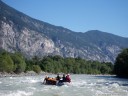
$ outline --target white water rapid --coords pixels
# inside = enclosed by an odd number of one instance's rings
[[[115,76],[100,76],[82,75],[71,75],[72,82],[70,84],[61,86],[49,85],[43,85],[42,83],[45,76],[44,75],[42,76],[32,76],[14,77],[4,77],[0,78],[0,96],[128,96],[128,79],[123,79],[115,78]],[[50,77],[54,77],[57,75],[50,75]]]

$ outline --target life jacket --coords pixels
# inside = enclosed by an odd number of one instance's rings
[[[68,76],[66,76],[66,82],[70,82],[69,83],[71,82],[71,78]]]

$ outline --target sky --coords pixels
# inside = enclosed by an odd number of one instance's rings
[[[1,0],[10,6],[36,19],[58,26],[62,26],[76,32],[85,32],[91,30],[99,30],[101,31],[110,33],[124,37],[128,37],[128,0]]]

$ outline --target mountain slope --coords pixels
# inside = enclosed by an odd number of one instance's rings
[[[84,33],[78,32],[74,32],[68,29],[58,26],[52,25],[48,23],[34,19],[10,7],[1,1],[0,2],[0,48],[4,49],[10,52],[20,51],[21,52],[27,57],[37,56],[54,55],[60,55],[66,57],[81,57],[87,59],[103,61],[107,61],[114,62],[115,58],[122,48],[124,48],[128,47],[128,38],[125,38],[114,35],[96,30],[92,30]]]

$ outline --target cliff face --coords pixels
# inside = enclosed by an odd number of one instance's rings
[[[52,25],[45,22],[34,19],[12,8],[0,1],[0,48],[4,49],[10,52],[13,52],[17,51],[22,52],[25,56],[29,58],[33,56],[57,55],[60,55],[66,57],[81,57],[87,59],[102,61],[114,62],[115,58],[122,48],[124,48],[128,47],[128,38],[125,38],[121,37],[111,34],[102,32],[97,30],[93,30],[88,32],[82,33],[78,32],[74,32],[68,29],[61,27]]]
[[[41,56],[46,55],[50,53],[53,53],[56,49],[56,48],[53,41],[45,36],[44,36],[41,34],[33,30],[31,30],[27,28],[23,28],[22,30],[18,31],[17,28],[13,27],[13,22],[12,22],[9,24],[5,22],[2,22],[1,27],[0,33],[1,35],[1,48],[2,48],[10,52],[20,51],[21,52],[25,55],[28,56],[37,56],[35,55]]]

